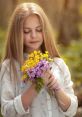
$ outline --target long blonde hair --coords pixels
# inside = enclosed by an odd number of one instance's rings
[[[14,61],[14,59],[18,61],[20,65],[23,63],[24,46],[23,43],[23,25],[26,18],[30,15],[34,14],[38,15],[41,20],[43,26],[44,40],[42,47],[42,49],[43,53],[46,49],[48,51],[51,57],[59,57],[59,54],[56,48],[55,42],[54,35],[52,28],[48,19],[42,8],[38,5],[34,3],[21,3],[21,4],[17,6],[11,18],[9,27],[7,37],[7,41],[5,51],[6,49],[5,53],[4,60],[8,58],[9,60],[10,58],[11,65],[14,66]],[[14,69],[14,68],[13,66],[13,71]]]

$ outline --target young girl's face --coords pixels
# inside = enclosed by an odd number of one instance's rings
[[[28,53],[33,51],[36,50],[40,50],[40,48],[43,42],[43,36],[42,27],[39,17],[36,15],[31,15],[28,17],[27,18],[24,23],[23,33],[24,35],[24,44],[26,49]]]

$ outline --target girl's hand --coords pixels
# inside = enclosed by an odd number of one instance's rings
[[[58,80],[54,77],[56,76],[53,76],[50,70],[46,70],[48,71],[43,71],[43,77],[45,86],[46,86],[50,89],[55,91],[59,91],[57,90],[61,89],[60,84],[59,86]]]

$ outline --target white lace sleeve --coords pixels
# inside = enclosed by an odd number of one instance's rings
[[[56,61],[57,65],[58,64],[63,75],[62,75],[64,79],[64,83],[63,87],[65,91],[70,98],[71,100],[71,104],[67,111],[65,112],[64,112],[61,110],[63,113],[65,115],[69,117],[73,117],[75,114],[77,110],[78,104],[77,98],[74,93],[73,86],[72,88],[73,84],[73,81],[72,83],[70,72],[67,65],[65,63],[61,58],[57,58]]]
[[[8,65],[7,68],[3,76],[2,80],[1,95],[1,112],[4,117],[16,117],[17,115],[21,115],[19,116],[29,113],[28,109],[27,111],[24,110],[21,99],[21,95],[19,95],[19,93],[17,97],[15,93],[16,92],[15,87],[17,87],[13,84],[15,83],[12,83],[10,79],[10,75],[8,69]],[[3,64],[2,66],[2,71],[0,72],[3,72],[5,68]]]

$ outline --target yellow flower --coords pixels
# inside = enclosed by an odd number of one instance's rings
[[[28,60],[26,60],[24,64],[21,69],[22,69],[23,73],[24,72],[28,69],[36,66],[40,61],[41,60],[45,59],[49,61],[51,61],[51,58],[49,58],[49,54],[48,51],[45,51],[45,53],[41,53],[40,51],[36,51],[32,52],[32,53],[28,55]]]
[[[21,68],[21,72],[22,70],[23,72],[28,68],[27,65],[23,65]]]
[[[37,55],[38,51],[34,51],[34,55]]]

